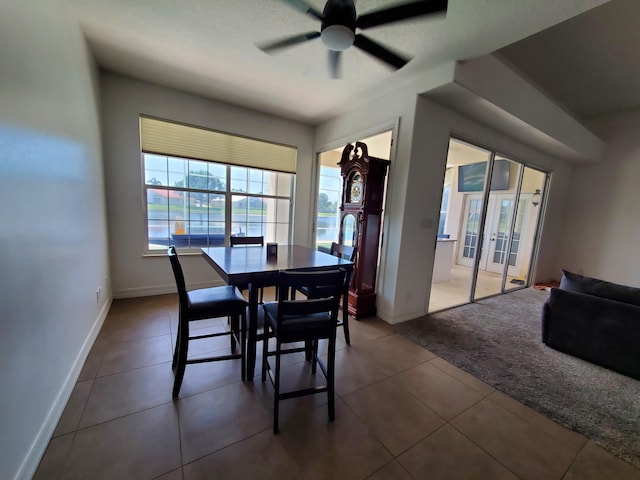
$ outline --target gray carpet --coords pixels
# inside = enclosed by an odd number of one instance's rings
[[[541,310],[548,293],[533,289],[525,289],[441,312],[397,325],[396,331],[453,364],[564,426],[582,434],[610,452],[640,468],[640,381],[630,378],[549,348],[541,342]]]

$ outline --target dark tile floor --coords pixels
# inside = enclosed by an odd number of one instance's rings
[[[227,479],[452,479],[640,479],[640,471],[609,454],[585,438],[558,425],[393,332],[392,327],[377,318],[351,322],[352,344],[347,347],[339,330],[337,361],[337,407],[335,423],[327,422],[326,399],[320,395],[283,402],[279,436],[271,433],[272,386],[256,377],[253,381],[240,382],[240,360],[188,365],[179,400],[171,399],[173,376],[170,362],[177,321],[177,296],[167,295],[115,301],[93,348],[37,472],[35,479],[160,479],[164,480]],[[285,387],[309,382],[308,364],[300,354],[288,356],[283,373]],[[190,356],[227,348],[226,337],[191,343]],[[227,328],[225,320],[212,320],[198,326],[211,330]]]

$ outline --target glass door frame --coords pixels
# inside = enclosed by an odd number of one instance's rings
[[[510,228],[511,235],[509,237],[506,250],[506,260],[504,263],[501,288],[501,293],[505,293],[506,289],[506,281],[509,264],[509,257],[512,247],[513,235],[520,205],[522,198],[521,189],[525,171],[528,168],[544,174],[544,178],[541,190],[542,194],[540,203],[537,207],[541,212],[537,219],[529,260],[529,265],[534,265],[537,258],[541,229],[544,220],[549,184],[550,186],[551,173],[527,164],[522,163],[519,174],[518,185],[516,191],[516,200],[514,208],[514,212]],[[530,268],[527,274],[527,278],[524,285],[518,288],[508,289],[511,291],[527,288],[531,283],[533,278],[534,268]]]
[[[487,224],[487,212],[489,203],[489,199],[491,191],[491,182],[496,154],[495,150],[491,149],[485,172],[484,186],[482,194],[482,201],[480,219],[478,231],[478,238],[476,251],[472,267],[471,278],[471,282],[469,294],[469,301],[474,303],[476,290],[478,279],[478,273],[480,268],[480,264],[482,260],[484,241],[486,222]]]
[[[509,229],[509,234],[505,254],[505,259],[502,274],[500,294],[504,294],[505,292],[507,274],[508,274],[510,256],[513,242],[515,228],[521,201],[521,192],[524,175],[526,168],[525,164],[520,164],[516,189],[514,197],[513,215],[512,213]],[[527,280],[521,288],[525,288],[528,283],[531,276],[531,269],[529,270]],[[534,243],[538,240],[534,238]],[[537,235],[537,227],[536,231],[535,235]]]
[[[512,156],[499,153],[495,149],[478,144],[451,134],[449,140],[463,142],[490,152],[485,173],[484,187],[482,193],[481,217],[478,232],[478,243],[471,273],[471,282],[468,299],[470,303],[486,298],[530,287],[535,269],[530,267],[524,284],[514,288],[506,289],[506,282],[509,265],[509,253],[512,247],[513,239],[513,233],[517,219],[518,209],[522,200],[521,192],[524,175],[527,168],[542,173],[544,178],[541,190],[542,194],[540,203],[537,207],[541,209],[537,220],[529,257],[529,265],[534,266],[538,255],[540,236],[547,202],[548,190],[551,180],[552,173],[522,161],[516,160]],[[478,275],[483,254],[489,252],[483,252],[485,230],[487,226],[487,212],[491,191],[491,183],[496,157],[510,161],[519,165],[516,189],[514,196],[514,212],[511,216],[509,228],[509,237],[507,242],[505,260],[503,265],[500,292],[475,299],[478,280]]]

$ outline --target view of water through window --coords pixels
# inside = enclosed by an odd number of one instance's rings
[[[148,244],[148,250],[165,249],[169,244],[181,248],[195,248],[224,245],[227,235],[252,236],[264,236],[266,242],[289,243],[294,175],[285,173],[197,160],[150,154],[144,154],[144,163]]]

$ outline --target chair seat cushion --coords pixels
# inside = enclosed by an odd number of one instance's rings
[[[235,286],[224,286],[194,290],[187,292],[189,315],[192,319],[199,318],[212,318],[231,315],[239,315],[244,314],[247,304],[244,298]]]
[[[304,340],[310,338],[327,337],[335,333],[337,322],[332,322],[329,314],[325,313],[314,314],[302,316],[293,316],[282,318],[281,332],[278,332],[277,318],[278,316],[278,302],[270,302],[263,305],[265,314],[265,321],[269,322],[270,327],[286,342]]]

